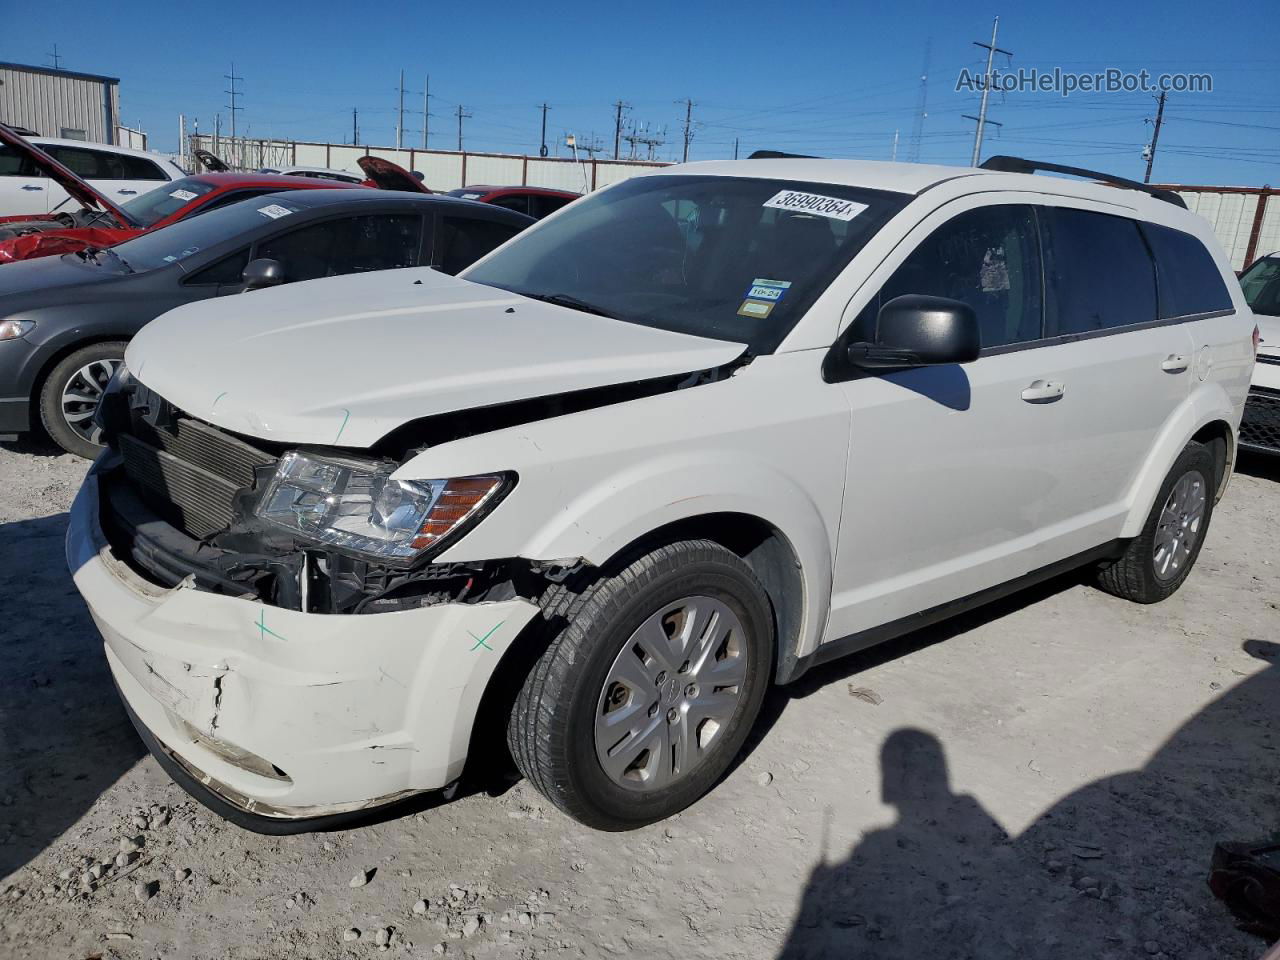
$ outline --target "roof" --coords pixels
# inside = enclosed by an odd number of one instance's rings
[[[360,184],[342,184],[337,181],[326,183],[315,178],[277,174],[221,172],[191,174],[190,179],[212,184],[219,188],[288,186],[304,188],[314,188],[317,183],[324,183],[323,190],[334,189],[346,191],[360,188]]]
[[[322,188],[302,191],[282,191],[276,195],[293,203],[304,205],[319,205],[341,201],[368,202],[383,200],[414,200],[429,203],[441,203],[472,206],[473,202],[441,194],[429,194],[410,191],[402,191],[362,188],[357,185],[343,186],[335,182]],[[276,176],[275,180],[288,179],[302,180],[310,186],[318,181],[312,178],[287,178]],[[486,205],[485,209],[502,210],[502,208],[491,208]]]
[[[168,156],[141,150],[93,141],[70,139],[33,135],[25,139],[37,145],[51,145],[83,148],[103,151],[111,153],[143,157],[154,161],[161,160],[170,160]]]
[[[1181,208],[1141,191],[1086,180],[1029,173],[1018,173],[969,167],[874,161],[834,159],[782,158],[699,162],[671,166],[641,174],[646,177],[688,174],[758,178],[826,183],[916,195],[945,182],[965,179],[976,183],[973,178],[997,178],[989,184],[992,190],[1016,191],[1074,197],[1121,205],[1143,212],[1144,217],[1155,212],[1153,219],[1164,220],[1175,210],[1175,216],[1188,213]]]
[[[465,186],[448,192],[456,196],[463,192],[470,193],[519,192],[532,194],[579,197],[581,194],[564,189],[523,185],[503,185],[476,184]]]
[[[119,84],[119,78],[102,75],[65,70],[58,68],[31,65],[8,62],[0,62],[0,69],[7,69],[53,76],[102,82],[114,84]]]

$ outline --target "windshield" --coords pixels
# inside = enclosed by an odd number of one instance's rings
[[[132,217],[139,226],[150,227],[200,196],[210,193],[216,188],[212,185],[195,178],[182,178],[150,191],[125,203],[122,209]]]
[[[771,352],[839,272],[876,231],[911,198],[904,195],[831,184],[707,176],[649,176],[635,178],[578,202],[563,214],[499,249],[493,256],[462,274],[465,279],[585,309],[639,324],[747,344],[754,354]]]
[[[1241,276],[1241,284],[1247,301],[1253,313],[1275,316],[1280,316],[1280,256],[1272,256],[1261,259]]]
[[[158,268],[180,261],[196,253],[237,237],[267,222],[286,217],[303,210],[303,206],[278,195],[268,195],[245,200],[147,232],[111,248],[131,269],[137,272]]]

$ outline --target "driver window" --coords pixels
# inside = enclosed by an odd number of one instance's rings
[[[1030,207],[1019,205],[987,206],[963,213],[939,227],[916,248],[855,320],[850,332],[851,339],[871,341],[875,339],[875,322],[881,307],[896,297],[911,294],[941,297],[962,301],[973,308],[978,318],[983,349],[1033,341],[1041,337],[1042,322],[1040,257],[1035,219]]]

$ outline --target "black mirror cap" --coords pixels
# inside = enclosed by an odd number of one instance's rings
[[[932,365],[967,363],[977,359],[981,348],[980,330],[976,314],[968,304],[952,299],[921,295],[903,295],[884,304],[878,315],[876,343],[850,343],[847,357],[852,364],[865,369],[899,369]]]
[[[254,260],[247,264],[242,273],[242,279],[245,291],[278,285],[284,282],[284,267],[278,260],[263,258]]]

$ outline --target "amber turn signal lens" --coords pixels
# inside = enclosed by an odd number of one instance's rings
[[[462,478],[451,479],[429,512],[412,544],[413,548],[420,550],[430,546],[451,532],[473,515],[502,487],[502,476],[474,476]]]

